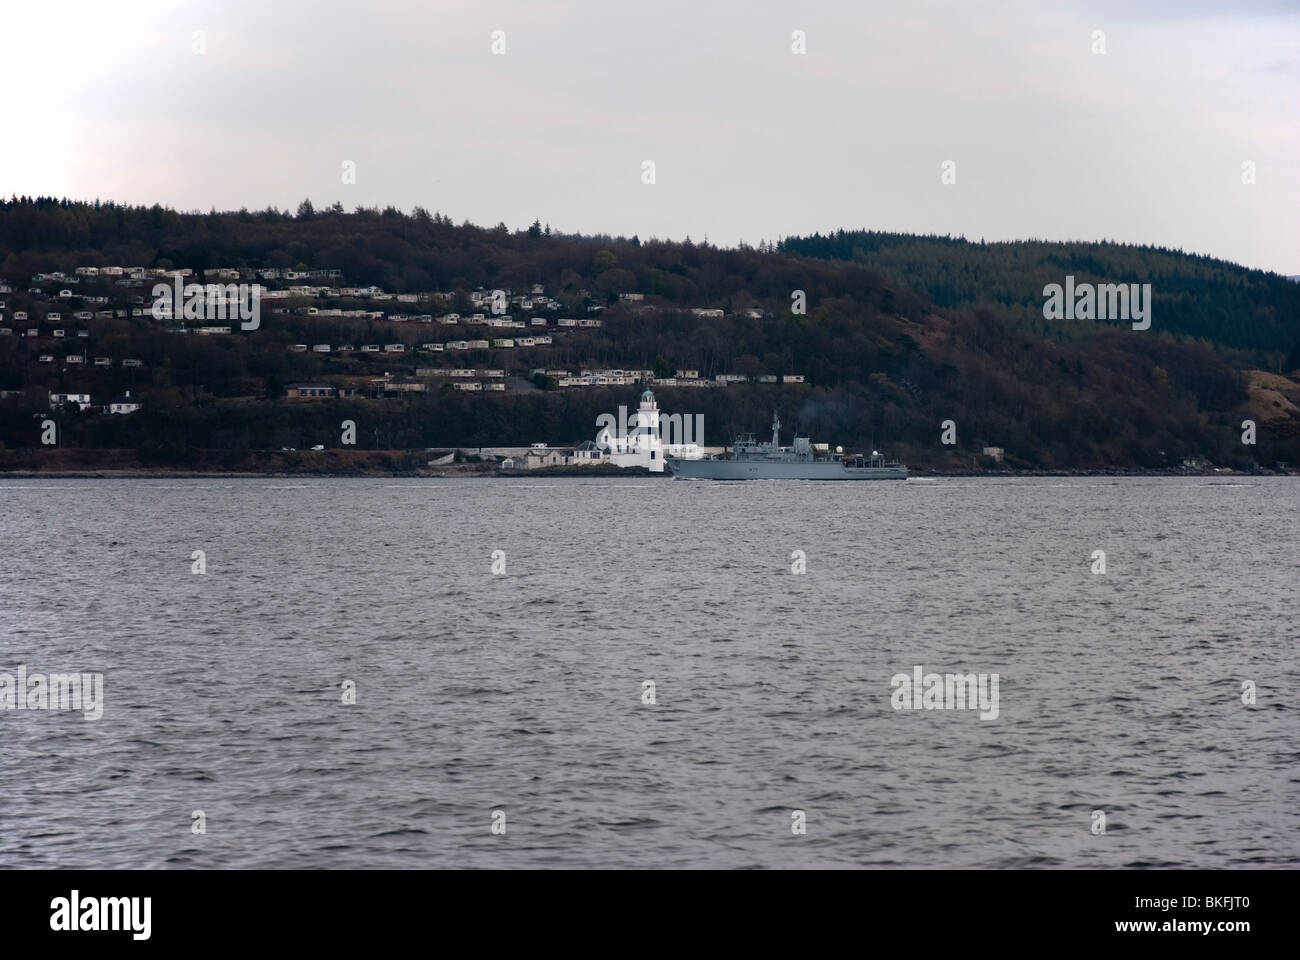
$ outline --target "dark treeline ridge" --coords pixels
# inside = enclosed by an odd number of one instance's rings
[[[1160,327],[1180,337],[1194,337],[1241,351],[1256,362],[1266,365],[1270,356],[1300,367],[1300,288],[1287,278],[1208,257],[1159,247],[1109,243],[1023,241],[986,243],[959,238],[841,230],[828,234],[784,239],[777,248],[786,253],[859,263],[888,276],[928,297],[937,307],[956,308],[982,305],[1003,310],[1029,324],[1042,323],[1043,287],[1050,283],[1062,283],[1064,275],[1073,275],[1079,283],[1150,283]]]
[[[232,463],[246,450],[336,444],[341,419],[356,420],[358,447],[388,449],[577,441],[594,436],[596,415],[635,405],[637,389],[565,388],[497,395],[456,393],[434,381],[428,393],[401,399],[293,403],[280,399],[287,383],[395,373],[436,365],[504,366],[524,379],[531,368],[697,369],[704,378],[721,373],[805,375],[807,385],[742,384],[710,389],[656,388],[663,410],[706,415],[706,443],[725,443],[735,429],[763,430],[776,407],[786,425],[852,449],[874,447],[933,469],[969,469],[985,446],[1002,446],[1012,466],[1039,469],[1165,468],[1195,457],[1238,469],[1300,459],[1300,428],[1283,404],[1264,405],[1250,383],[1257,370],[1283,375],[1300,367],[1300,285],[1270,274],[1171,250],[1106,243],[996,243],[859,231],[795,238],[756,248],[560,233],[538,224],[526,230],[457,225],[436,212],[341,208],[194,213],[110,203],[14,198],[0,203],[0,276],[14,286],[4,324],[34,274],[79,266],[338,268],[346,285],[375,285],[393,293],[446,291],[445,309],[466,310],[473,289],[544,287],[574,317],[604,305],[602,328],[573,331],[544,348],[395,358],[291,353],[290,343],[418,343],[432,337],[428,326],[265,312],[258,332],[221,337],[177,336],[148,316],[93,322],[91,353],[141,358],[139,369],[76,369],[33,362],[41,346],[20,336],[0,337],[0,389],[23,392],[0,401],[0,438],[9,470],[38,446],[36,425],[49,391],[140,396],[145,409],[130,416],[62,413],[62,446],[134,449],[151,458],[182,464],[199,451],[226,451]],[[1080,282],[1153,284],[1152,328],[1134,332],[1127,323],[1043,319],[1042,288],[1068,274]],[[82,283],[122,307],[145,290]],[[1241,421],[1259,418],[1258,444],[1241,444]],[[943,420],[957,422],[957,445],[939,444]],[[790,312],[795,290],[807,294],[806,316]],[[722,318],[694,316],[692,307],[723,309]],[[644,293],[644,304],[618,303],[624,292]]]

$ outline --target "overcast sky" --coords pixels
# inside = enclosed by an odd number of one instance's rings
[[[0,31],[0,80],[7,95],[0,159],[0,192],[171,205],[181,209],[295,207],[299,201],[426,208],[463,220],[521,228],[537,217],[561,231],[702,239],[724,245],[840,227],[961,234],[973,239],[1112,239],[1178,247],[1288,274],[1300,273],[1300,3],[1269,0],[874,2],[867,0],[483,0],[181,3],[7,2]],[[792,54],[793,31],[805,31],[807,54]],[[940,183],[946,160],[956,164],[956,184]],[[491,52],[495,30],[505,31],[505,54]],[[1242,184],[1245,161],[1255,164],[1257,184]],[[355,162],[355,184],[342,183],[343,162]],[[655,184],[641,182],[646,159],[655,163]],[[1096,30],[1104,31],[1105,54],[1093,53]]]

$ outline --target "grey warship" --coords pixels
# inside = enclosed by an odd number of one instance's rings
[[[846,480],[907,479],[908,469],[897,460],[886,461],[880,454],[845,456],[837,448],[836,452],[818,455],[807,435],[795,435],[792,447],[784,448],[779,445],[780,419],[774,412],[772,440],[768,442],[757,442],[753,433],[746,433],[736,438],[731,459],[712,458],[694,459],[666,458],[666,462],[675,479],[740,480],[779,479],[814,480]]]

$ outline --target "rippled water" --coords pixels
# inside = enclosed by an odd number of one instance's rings
[[[99,721],[71,712],[0,711],[0,867],[350,867],[1269,866],[1300,864],[1300,667],[1300,483],[1287,479],[1048,479],[718,484],[639,479],[518,481],[270,480],[0,481],[0,672],[103,672],[105,708]],[[1001,713],[989,722],[970,711],[892,709],[890,677],[918,665],[935,672],[998,673]],[[792,810],[806,811],[807,835],[792,834]],[[193,550],[206,551],[207,574],[191,574]],[[1092,573],[1092,551],[1106,551],[1106,574]],[[1257,684],[1257,703],[1242,704],[1242,681]],[[493,550],[505,551],[506,574],[491,573]],[[807,573],[790,572],[794,550],[805,551]],[[492,834],[493,810],[505,811],[506,834]],[[342,704],[343,681],[356,683],[356,705]],[[656,704],[642,703],[643,681],[654,680]],[[1106,834],[1092,834],[1095,810],[1106,814]],[[192,833],[193,812],[204,811],[206,834]]]

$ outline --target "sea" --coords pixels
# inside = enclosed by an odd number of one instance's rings
[[[1300,857],[1300,478],[1212,476],[1173,478],[972,478],[842,483],[678,481],[645,477],[478,479],[64,479],[0,481],[0,868],[1296,868]],[[84,676],[79,704],[70,686],[50,697],[52,674]]]

